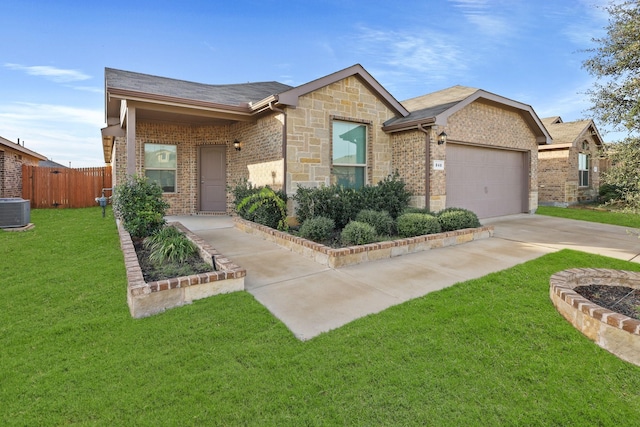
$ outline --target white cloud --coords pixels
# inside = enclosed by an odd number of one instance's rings
[[[5,63],[4,66],[12,70],[23,71],[30,75],[37,76],[41,76],[58,83],[65,83],[90,79],[92,77],[78,70],[64,69],[48,66],[26,66],[19,64],[9,63]]]
[[[504,14],[504,8],[516,6],[518,5],[511,2],[503,4],[498,3],[492,6],[488,0],[449,0],[455,7],[461,10],[463,15],[480,33],[493,38],[500,38],[514,33],[514,23],[515,14]]]
[[[19,138],[25,143],[25,147],[35,151],[59,163],[67,165],[70,161],[73,167],[103,166],[104,162],[101,147],[100,127],[104,127],[104,112],[100,109],[86,109],[50,104],[15,103],[13,104],[0,104],[0,128],[5,138],[15,141]]]

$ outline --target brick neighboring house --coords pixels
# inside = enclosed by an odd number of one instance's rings
[[[361,66],[356,65],[296,87],[270,82],[229,85],[208,85],[106,68],[105,73],[107,127],[102,130],[105,161],[113,166],[114,185],[135,174],[144,174],[161,183],[170,204],[169,214],[194,214],[208,212],[233,212],[231,188],[244,178],[257,185],[268,185],[294,195],[298,186],[314,187],[336,183],[348,186],[375,184],[397,170],[413,194],[412,205],[438,210],[448,206],[468,207],[482,217],[533,211],[537,208],[537,146],[550,143],[550,136],[531,107],[481,90],[459,86],[400,103]],[[438,144],[439,137],[447,134],[447,143]]]
[[[46,157],[22,146],[18,143],[15,143],[4,138],[0,137],[0,198],[22,198],[22,164],[37,166],[40,161],[47,161]]]
[[[566,206],[583,202],[593,201],[597,199],[600,182],[600,160],[603,142],[593,120],[584,120],[564,123],[560,116],[541,119],[543,123],[553,138],[553,143],[545,146],[540,146],[538,156],[539,196],[541,205]]]

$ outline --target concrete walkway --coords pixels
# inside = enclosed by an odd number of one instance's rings
[[[245,288],[290,329],[298,339],[307,340],[327,331],[337,328],[355,319],[384,310],[389,307],[463,281],[484,276],[565,248],[603,255],[640,263],[640,240],[627,232],[627,228],[544,216],[522,214],[481,221],[495,226],[494,237],[464,244],[336,269],[332,269],[255,236],[236,230],[230,217],[222,216],[184,216],[168,217],[168,221],[178,221],[200,236],[227,257],[247,270]]]

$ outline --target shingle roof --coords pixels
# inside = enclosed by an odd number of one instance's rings
[[[0,151],[5,151],[5,146],[7,150],[8,149],[14,150],[23,154],[36,158],[40,160],[46,160],[46,157],[36,152],[22,146],[17,143],[15,143],[0,136]]]
[[[178,98],[219,104],[236,106],[262,100],[272,95],[291,89],[291,86],[274,81],[223,85],[212,85],[192,82],[109,68],[105,68],[105,82],[107,90],[114,89]]]
[[[385,125],[393,124],[394,125],[399,125],[403,123],[410,123],[419,120],[433,118],[442,113],[448,110],[480,89],[457,85],[452,87],[403,101],[401,103],[410,113],[407,117],[390,119]]]
[[[582,120],[570,122],[557,122],[559,117],[555,117],[545,118],[541,120],[550,134],[553,140],[553,144],[573,144],[588,127],[593,124],[592,120]]]

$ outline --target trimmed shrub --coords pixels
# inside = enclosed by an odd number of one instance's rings
[[[301,226],[298,233],[300,237],[317,242],[325,241],[329,238],[335,227],[335,223],[332,219],[324,217],[314,217],[306,220]]]
[[[611,184],[602,184],[599,188],[599,203],[609,203],[623,199],[623,190],[621,187]]]
[[[149,181],[145,176],[132,176],[124,183],[115,186],[113,199],[112,203],[117,216],[122,220],[124,229],[134,238],[144,238],[153,234],[163,228],[166,222],[164,218],[169,205],[162,197],[162,188],[155,182]]]
[[[197,246],[190,240],[179,230],[171,226],[167,226],[145,239],[143,245],[150,252],[149,259],[156,264],[162,264],[168,262],[172,262],[183,263],[189,258],[198,254]]]
[[[356,217],[355,221],[366,223],[374,227],[378,235],[384,236],[388,236],[392,234],[395,226],[395,222],[391,216],[387,211],[377,211],[369,209],[366,209],[359,212]]]
[[[375,228],[368,224],[356,221],[350,221],[344,228],[341,233],[341,240],[344,245],[362,245],[374,242],[378,240]]]
[[[375,186],[371,188],[371,194],[367,194],[365,200],[365,208],[381,211],[385,211],[389,213],[393,219],[397,219],[408,205],[410,200],[411,194],[406,188],[406,184],[401,179],[397,170],[393,175],[389,175]]]
[[[435,216],[435,213],[425,208],[412,207],[408,207],[404,209],[403,214],[410,213],[415,213],[426,214],[430,215]]]
[[[443,232],[469,228],[474,228],[482,226],[477,216],[474,212],[465,209],[457,208],[450,208],[437,213],[437,217]]]
[[[288,230],[286,201],[281,198],[276,192],[269,187],[262,187],[257,192],[253,192],[244,198],[236,207],[237,212],[242,218],[273,228],[284,231]]]
[[[341,229],[350,221],[354,220],[359,212],[364,209],[370,209],[378,211],[386,211],[395,219],[408,205],[410,194],[405,188],[404,182],[399,179],[399,173],[394,174],[381,181],[375,186],[368,186],[358,189],[346,188],[336,185],[314,188],[298,187],[294,199],[297,203],[295,213],[298,220],[302,223],[307,219],[319,216],[330,218],[334,220],[337,228]]]
[[[418,213],[408,213],[400,216],[397,221],[398,235],[401,237],[412,237],[422,235],[438,233],[442,230],[437,218],[431,215]]]

